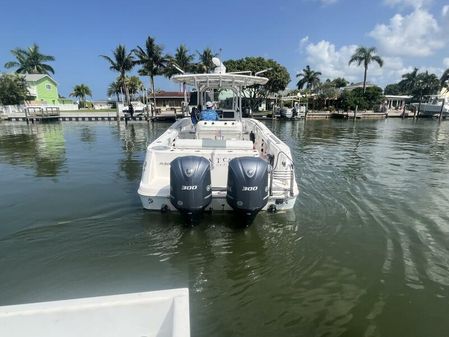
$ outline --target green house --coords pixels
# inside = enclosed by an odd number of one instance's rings
[[[50,104],[56,104],[60,103],[59,95],[58,93],[57,82],[53,78],[48,75],[44,74],[25,74],[25,79],[28,85],[29,96],[29,100],[33,103],[41,104],[43,103]]]

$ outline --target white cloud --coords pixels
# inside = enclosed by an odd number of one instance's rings
[[[309,64],[311,68],[322,73],[322,79],[330,78],[343,77],[352,82],[360,82],[363,78],[363,67],[359,67],[354,64],[350,66],[348,64],[350,58],[355,51],[357,47],[356,45],[348,45],[338,48],[329,41],[322,40],[316,43],[308,43],[305,48],[306,54],[306,60],[305,64]],[[388,83],[392,83],[398,81],[403,73],[408,72],[413,70],[413,68],[404,66],[403,61],[400,57],[383,57],[384,65],[381,69],[377,64],[370,64],[368,72],[368,81],[383,86]]]
[[[417,8],[421,8],[425,6],[430,4],[433,0],[384,0],[385,3],[390,6],[409,7]]]
[[[307,54],[306,59],[311,67],[321,72],[323,77],[328,78],[345,77],[349,80],[353,81],[357,78],[356,71],[348,66],[348,61],[358,46],[354,45],[344,46],[338,49],[333,44],[328,41],[323,40],[315,44],[310,42],[305,49]]]
[[[400,14],[393,15],[388,24],[382,24],[376,25],[369,35],[377,41],[382,52],[394,56],[409,56],[424,57],[434,54],[436,50],[443,48],[445,44],[445,40],[442,35],[438,23],[430,13],[423,9],[417,8],[408,15],[404,16]]]
[[[449,57],[443,59],[443,63],[444,67],[449,68]]]
[[[302,50],[306,44],[307,44],[309,40],[309,36],[307,36],[303,37],[300,41],[299,46],[300,51],[302,51]]]
[[[445,5],[445,7],[444,5],[441,12],[443,17],[448,17],[449,15],[449,5]]]

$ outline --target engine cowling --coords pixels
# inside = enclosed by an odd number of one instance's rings
[[[212,199],[210,162],[206,158],[195,156],[179,157],[173,160],[170,165],[170,200],[174,207],[180,211],[184,215],[190,218],[196,217],[209,205]]]
[[[239,212],[252,219],[267,203],[269,194],[268,191],[268,182],[269,166],[267,162],[257,157],[241,157],[232,159],[229,163],[228,172],[227,195],[227,202],[234,210]]]

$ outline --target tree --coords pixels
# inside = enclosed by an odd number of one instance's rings
[[[14,74],[2,74],[0,77],[0,104],[5,105],[16,105],[23,104],[29,94],[28,91],[27,84],[23,76],[18,75]]]
[[[178,67],[186,73],[193,72],[194,64],[193,65],[194,56],[190,53],[185,45],[181,44],[176,50],[174,57],[169,57],[168,65],[166,68],[166,74],[169,78],[176,74],[179,74],[180,72],[174,65]]]
[[[392,83],[394,84],[389,84],[385,87],[384,91],[385,95],[400,95],[404,94],[403,86],[399,83]]]
[[[321,76],[321,72],[315,71],[311,69],[309,65],[307,65],[303,70],[303,72],[296,75],[296,77],[300,79],[297,83],[298,90],[299,89],[303,89],[305,85],[307,90],[308,89],[313,90],[320,82],[319,76]]]
[[[443,73],[440,79],[440,82],[441,88],[445,88],[449,89],[449,68],[443,72]]]
[[[5,68],[9,69],[12,68],[17,68],[15,73],[19,73],[40,74],[47,74],[51,73],[54,74],[54,69],[45,62],[50,62],[56,59],[52,56],[41,54],[38,45],[34,43],[32,46],[27,49],[16,48],[10,51],[15,57],[17,61],[10,61],[5,64]]]
[[[416,98],[420,98],[420,99],[424,96],[433,95],[437,94],[440,89],[441,82],[439,78],[434,74],[424,71],[426,72],[420,73],[416,76],[416,83],[414,87],[410,93]]]
[[[119,73],[118,81],[121,83],[123,91],[125,95],[127,103],[129,103],[129,95],[125,80],[127,72],[132,70],[135,64],[134,57],[133,59],[132,51],[127,52],[125,46],[120,44],[116,48],[113,52],[113,56],[112,58],[108,56],[104,55],[99,55],[103,58],[108,61],[110,65],[110,69]]]
[[[263,76],[269,79],[267,83],[263,86],[259,85],[250,86],[243,90],[243,96],[247,99],[252,110],[256,111],[258,107],[264,99],[266,99],[270,93],[276,93],[285,89],[290,81],[290,76],[286,68],[275,61],[271,59],[267,59],[260,57],[247,57],[242,59],[232,60],[228,60],[223,62],[226,67],[228,72],[245,71],[250,71],[254,73],[264,70],[271,69],[263,73]]]
[[[212,61],[213,58],[218,56],[218,54],[213,52],[210,48],[206,48],[201,52],[197,51],[198,56],[199,58],[199,62],[197,65],[197,71],[201,73],[208,73],[215,68],[215,66]]]
[[[339,108],[342,108],[344,110],[353,109],[353,110],[357,107],[360,109],[369,110],[374,109],[375,106],[382,103],[383,97],[381,88],[376,86],[365,88],[365,92],[363,92],[363,88],[356,88],[352,90],[344,90],[338,102]]]
[[[154,107],[156,108],[156,98],[154,78],[156,76],[163,75],[169,61],[167,56],[163,54],[163,46],[156,44],[155,39],[148,35],[144,48],[139,46],[135,49],[133,51],[137,58],[137,62],[141,67],[139,71],[139,75],[144,76],[149,76],[150,78],[151,85],[153,96]]]
[[[317,95],[318,93],[319,103],[318,101],[319,107],[317,108],[322,108],[327,107],[327,102],[330,101],[336,101],[338,98],[340,94],[340,90],[336,87],[334,81],[327,80],[327,81],[319,85],[316,89]]]
[[[133,97],[144,89],[144,86],[142,82],[139,77],[135,76],[132,76],[126,79],[128,88],[129,88],[129,93],[131,97]]]
[[[350,83],[346,79],[339,77],[331,81],[335,86],[337,88],[341,88],[345,87]]]
[[[383,66],[383,61],[381,57],[376,54],[376,50],[374,47],[368,48],[360,46],[356,50],[349,60],[348,65],[354,62],[359,66],[363,63],[364,68],[363,91],[365,93],[366,85],[367,73],[368,67],[370,63],[375,62],[381,67]]]
[[[418,68],[415,67],[413,71],[409,73],[406,73],[402,75],[402,80],[398,83],[401,88],[402,91],[408,94],[412,94],[415,89],[417,85],[418,77]]]
[[[120,96],[118,96],[122,93],[122,89],[123,85],[121,84],[119,79],[115,80],[117,81],[112,82],[109,86],[107,91],[107,95],[110,97],[114,95],[116,95],[116,99],[118,103],[120,100]]]
[[[83,84],[79,84],[74,86],[72,93],[70,93],[70,96],[80,98],[80,107],[85,107],[86,97],[87,96],[92,96],[91,90],[90,89],[87,85]]]

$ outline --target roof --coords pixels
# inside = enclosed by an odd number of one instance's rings
[[[363,82],[357,82],[359,83],[354,83],[341,88],[344,90],[351,90],[357,88],[362,88],[363,86]],[[372,87],[377,86],[371,83],[367,82],[366,82],[365,88],[366,87]]]
[[[184,98],[184,94],[183,92],[165,91],[156,91],[156,98]],[[189,95],[188,91],[187,94],[188,95]]]
[[[404,100],[409,99],[410,99],[414,96],[408,95],[384,95],[385,98],[393,100],[398,99],[396,100],[406,99]]]
[[[256,76],[245,75],[230,73],[214,73],[210,74],[188,74],[176,75],[172,77],[175,82],[182,83],[193,86],[203,86],[206,88],[223,88],[244,87],[254,85],[263,85],[268,82],[268,78]]]
[[[52,77],[46,74],[24,74],[24,77],[27,82],[36,82],[46,77],[47,77],[52,81],[55,83],[57,83]]]

